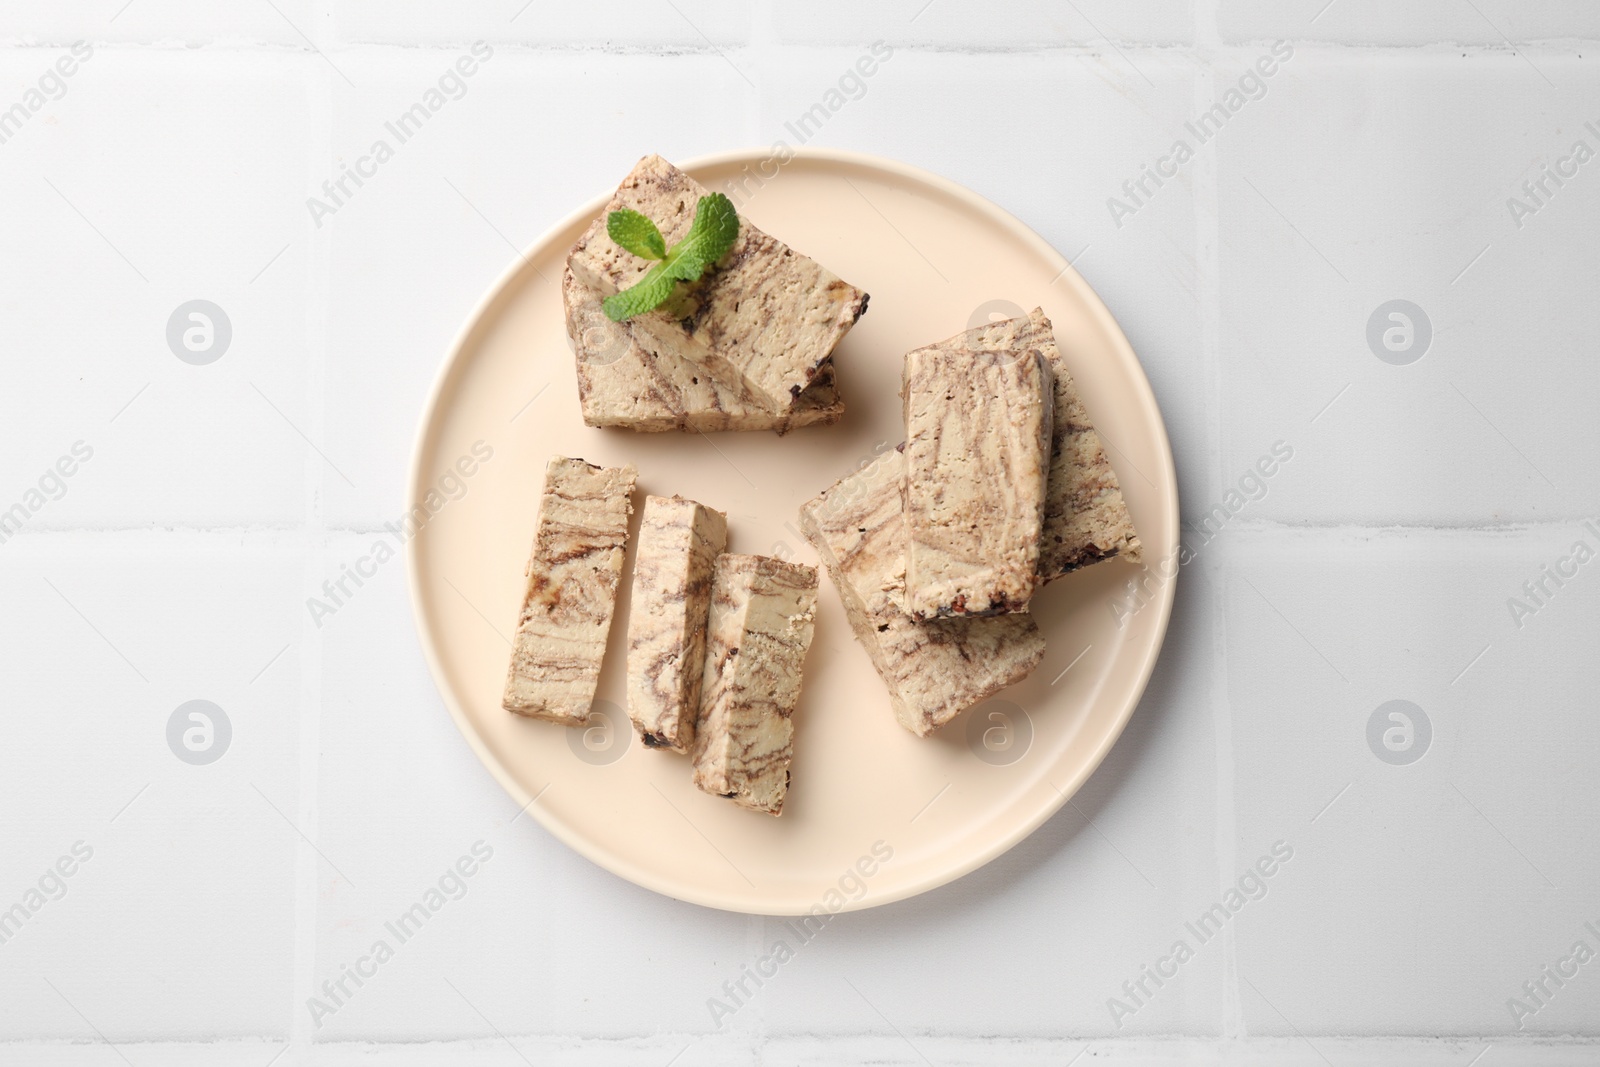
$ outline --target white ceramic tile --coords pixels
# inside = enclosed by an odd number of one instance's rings
[[[7,160],[0,182],[10,207],[9,239],[29,249],[27,256],[7,256],[0,280],[12,354],[1,411],[23,447],[5,450],[3,505],[8,508],[80,439],[94,453],[60,499],[36,510],[29,522],[42,526],[178,524],[241,525],[296,522],[305,512],[306,475],[320,462],[300,434],[318,434],[306,397],[306,243],[295,234],[307,160],[307,82],[298,60],[247,53],[137,52],[100,46],[66,80],[66,94],[29,119],[2,147]],[[0,53],[8,73],[34,75],[56,49]],[[197,298],[219,306],[210,334],[178,310]],[[168,343],[169,321],[181,318],[179,351],[209,364],[185,363]]]
[[[1600,673],[1588,651],[1600,614],[1600,585],[1582,568],[1559,589],[1549,579],[1543,605],[1516,621],[1507,602],[1582,541],[1600,555],[1600,534],[1579,526],[1503,534],[1426,533],[1365,535],[1242,530],[1227,544],[1228,691],[1233,721],[1240,854],[1282,838],[1295,852],[1269,898],[1238,916],[1240,995],[1251,1033],[1503,1033],[1515,1028],[1505,1002],[1581,937],[1595,949],[1600,939],[1586,930],[1600,859],[1589,845],[1597,787],[1588,770],[1600,749],[1590,698]],[[1600,987],[1575,980],[1526,1026],[1532,1033],[1593,1033]],[[1401,994],[1423,984],[1437,993],[1424,998]],[[1381,730],[1369,741],[1369,721],[1377,716]]]
[[[1413,45],[1452,42],[1503,46],[1507,43],[1574,38],[1594,40],[1600,33],[1600,19],[1591,5],[1560,0],[1536,0],[1513,3],[1508,0],[1476,0],[1469,4],[1435,3],[1392,3],[1376,0],[1221,0],[1216,10],[1216,25],[1226,40],[1314,39],[1350,44]]]
[[[1265,98],[1249,103],[1214,136],[1222,167],[1219,188],[1221,332],[1226,358],[1223,380],[1224,478],[1247,469],[1267,444],[1282,438],[1295,450],[1294,463],[1250,510],[1258,516],[1292,520],[1467,524],[1572,517],[1600,487],[1594,468],[1579,458],[1600,443],[1586,400],[1600,384],[1600,370],[1570,355],[1600,322],[1592,302],[1570,300],[1566,279],[1593,272],[1596,254],[1580,234],[1600,209],[1600,184],[1576,177],[1518,230],[1505,204],[1527,172],[1581,138],[1600,151],[1600,138],[1581,127],[1590,114],[1577,98],[1554,92],[1516,58],[1432,53],[1399,57],[1378,66],[1355,54],[1302,49],[1282,65]],[[1574,88],[1594,79],[1579,63],[1550,64],[1551,76]],[[1379,359],[1388,327],[1399,331],[1389,337],[1407,366]],[[1390,320],[1396,298],[1422,308]],[[1377,348],[1369,344],[1369,320],[1379,319]],[[1432,337],[1423,353],[1424,322]]]
[[[966,0],[903,0],[865,7],[834,0],[820,4],[774,4],[772,18],[780,40],[819,44],[842,44],[877,40],[957,50],[1030,49],[1074,46],[1113,50],[1120,44],[1170,45],[1187,43],[1193,36],[1192,2],[1113,3],[1102,0],[1065,5],[1026,0],[974,4]]]
[[[7,912],[17,903],[34,912],[1,946],[0,992],[10,1007],[0,1018],[2,1036],[94,1040],[85,1017],[114,1041],[197,1034],[271,1034],[287,1032],[297,834],[283,819],[296,817],[301,622],[283,590],[298,582],[302,565],[298,546],[269,540],[228,543],[191,534],[57,534],[18,537],[3,546],[1,639],[8,652],[8,742],[0,753]],[[87,858],[59,889],[46,884],[47,904],[25,896],[80,841]],[[208,723],[182,716],[177,750],[169,747],[169,723],[182,704],[209,700]],[[223,753],[211,763],[192,765],[175,752]]]
[[[667,6],[636,0],[606,6],[519,1],[497,2],[479,0],[442,6],[421,0],[385,3],[380,0],[333,0],[329,5],[339,35],[346,43],[387,42],[427,46],[479,40],[537,45],[577,45],[613,48],[669,48],[713,51],[719,45],[737,44],[749,34],[750,6],[727,0],[683,0]]]
[[[0,7],[4,43],[47,46],[80,40],[124,44],[154,44],[167,47],[220,43],[232,45],[265,44],[301,49],[318,33],[317,5],[311,0],[277,0],[260,4],[210,4],[181,0],[95,0],[65,8],[43,7],[18,0],[9,0]]]

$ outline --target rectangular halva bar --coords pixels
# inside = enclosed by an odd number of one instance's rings
[[[905,354],[902,389],[906,433],[904,507],[908,538],[906,565],[906,610],[916,620],[1025,612],[1037,582],[1041,527],[1051,448],[1053,385],[1049,368],[1037,346],[1013,346],[1003,324],[980,327]]]
[[[792,716],[800,695],[803,663],[813,636],[818,579],[815,568],[762,556],[725,554],[716,559],[700,711],[693,745],[694,783],[704,791],[731,799],[743,808],[780,815],[788,787],[793,734]]]
[[[627,538],[632,494],[637,474],[635,467],[606,468],[556,455],[548,464],[532,550],[526,570],[527,586],[516,628],[503,701],[506,711],[569,725],[581,724],[588,718],[612,619]]]
[[[700,702],[714,562],[727,546],[727,515],[681,497],[647,496],[641,517],[632,583],[627,651],[628,713],[644,745],[685,753],[690,749]]]
[[[1088,414],[1055,339],[1051,322],[1038,307],[1025,318],[1020,317],[995,325],[1013,333],[1011,344],[1038,349],[1049,364],[1054,382],[1053,439],[1039,563],[1039,582],[1047,583],[1081,567],[1115,557],[1138,563],[1143,551],[1116,474],[1106,456],[1103,442]]]

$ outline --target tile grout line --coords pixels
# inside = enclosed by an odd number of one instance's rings
[[[1223,409],[1220,342],[1221,326],[1220,291],[1220,145],[1196,154],[1194,175],[1195,223],[1200,353],[1211,387],[1209,402],[1211,417],[1206,423],[1207,445],[1219,484],[1226,484],[1227,475],[1220,413]],[[1234,798],[1235,778],[1231,710],[1228,700],[1225,594],[1225,570],[1212,560],[1218,594],[1210,599],[1213,658],[1219,672],[1210,686],[1216,763],[1214,848],[1219,888],[1234,867],[1237,831]],[[1196,114],[1209,107],[1217,92],[1216,57],[1229,51],[1220,40],[1217,0],[1195,0],[1194,35],[1198,67],[1192,87]],[[1243,1038],[1245,1030],[1238,973],[1237,947],[1231,923],[1222,929],[1223,967],[1219,1026],[1223,1039]]]
[[[1363,1064],[1397,1064],[1404,1061],[1439,1065],[1454,1046],[1468,1046],[1449,1061],[1456,1067],[1490,1064],[1482,1048],[1471,1061],[1461,1061],[1477,1042],[1522,1054],[1547,1055],[1533,1061],[1553,1067],[1571,1067],[1571,1053],[1600,1047],[1593,1033],[1544,1037],[1527,1032],[1510,1035],[1483,1030],[1470,1033],[1428,1033],[1424,1035],[1311,1035],[1338,1053],[1357,1056]],[[1082,1054],[1093,1048],[1095,1062],[1142,1064],[1174,1062],[1174,1053],[1190,1053],[1183,1062],[1239,1062],[1227,1058],[1255,1048],[1261,1056],[1249,1062],[1283,1062],[1283,1049],[1299,1040],[1293,1037],[1260,1037],[1241,1042],[1179,1033],[1175,1035],[1137,1037],[1039,1037],[1009,1038],[1021,1051],[1041,1051],[1036,1060],[1007,1059],[1003,1062],[1045,1062],[1045,1056],[1065,1067],[1089,1067]],[[318,1045],[318,1062],[367,1062],[377,1056],[435,1051],[435,1062],[502,1066],[508,1061],[502,1037],[451,1037],[426,1040],[343,1038]],[[262,1037],[118,1041],[117,1045],[146,1056],[172,1050],[213,1055],[249,1051],[262,1059],[228,1058],[255,1067],[289,1067],[297,1062],[284,1053],[272,1062],[265,1058],[284,1046]],[[587,1037],[510,1029],[503,1036],[538,1046],[533,1053],[567,1057],[563,1063],[584,1052],[622,1053],[609,1062],[647,1062],[636,1054],[643,1037]],[[853,1043],[876,1064],[915,1062],[879,1053],[892,1042],[904,1054],[904,1042],[881,1026],[874,1030],[787,1030],[773,1037],[783,1046]],[[917,1033],[918,1044],[927,1043],[941,1064],[978,1062],[982,1052],[994,1056],[996,1039],[967,1033]],[[62,1038],[0,1041],[0,1054],[21,1052],[46,1054],[23,1062],[67,1062],[49,1055],[85,1049],[85,1043]],[[655,1067],[691,1067],[696,1039],[708,1036],[693,1030],[666,1030],[668,1044],[661,1054],[677,1053],[673,1060],[648,1061]],[[1419,1056],[1413,1062],[1397,1058],[1405,1052]],[[1311,1064],[1324,1061],[1308,1057],[1291,1062]],[[381,1060],[414,1064],[419,1059]],[[753,1056],[737,1062],[761,1063]],[[691,1040],[686,1052],[678,1041]],[[808,1056],[806,1064],[821,1062]]]
[[[299,787],[296,820],[310,841],[300,841],[297,851],[294,944],[289,1039],[298,1059],[313,1046],[311,1021],[302,1009],[315,990],[317,958],[321,860],[311,842],[319,838],[319,786],[323,650],[322,633],[308,615],[301,624],[301,675],[298,742]],[[306,344],[307,348],[306,421],[319,440],[326,441],[326,374],[332,229],[310,235],[304,276]],[[314,56],[300,59],[308,118],[307,184],[314,189],[329,170],[333,152],[334,74],[317,63]],[[308,588],[317,588],[326,570],[328,553],[325,497],[329,482],[327,468],[313,450],[307,449],[307,490],[305,578]]]
[[[1005,58],[1030,54],[1103,55],[1112,48],[1149,56],[1172,56],[1206,64],[1223,55],[1250,60],[1281,35],[1222,40],[1215,32],[1208,39],[1191,43],[1150,39],[1104,37],[1089,45],[1041,45],[1030,39],[986,46],[906,41],[894,44],[896,50],[923,54]],[[574,55],[677,59],[732,57],[750,58],[753,42],[728,46],[681,41],[662,45],[617,46],[597,38],[535,44],[522,40],[489,37],[490,44],[509,53],[541,56]],[[1312,37],[1295,39],[1296,49],[1402,58],[1420,51],[1483,57],[1517,57],[1504,41],[1434,39],[1394,43],[1375,41],[1344,41]],[[245,41],[225,36],[201,41],[98,39],[88,41],[96,50],[162,52],[183,55],[198,51],[317,56],[300,44],[264,39]],[[334,56],[370,53],[449,55],[471,45],[476,38],[437,37],[426,43],[346,37],[318,47]],[[1517,51],[1547,58],[1570,56],[1600,48],[1600,38],[1563,36],[1510,40]],[[848,40],[821,42],[773,39],[759,42],[761,47],[796,53],[848,52],[854,45]],[[0,53],[27,54],[70,47],[80,37],[34,41],[0,40]]]

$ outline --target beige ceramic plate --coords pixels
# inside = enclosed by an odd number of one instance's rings
[[[870,309],[836,353],[847,410],[843,423],[789,433],[637,434],[583,425],[557,285],[568,248],[608,199],[599,195],[534,244],[473,313],[439,377],[424,415],[413,462],[409,504],[434,512],[409,546],[409,581],[422,644],[440,692],[467,741],[514,799],[560,839],[609,871],[663,894],[717,908],[769,914],[864,908],[919,894],[966,874],[1009,849],[1054,813],[1099,764],[1128,720],[1150,675],[1168,622],[1173,582],[1120,626],[1111,606],[1127,581],[1143,572],[1116,560],[1050,584],[1033,602],[1049,647],[1035,675],[954,721],[936,738],[919,740],[895,724],[883,686],[848,627],[837,595],[825,575],[797,724],[792,786],[781,819],[750,813],[693,788],[685,758],[638,746],[622,713],[628,604],[625,579],[599,692],[604,723],[582,731],[513,717],[498,706],[545,464],[552,453],[638,467],[641,494],[683,494],[729,513],[731,552],[786,555],[815,565],[816,555],[796,530],[798,505],[903,436],[898,391],[902,352],[968,328],[974,316],[1041,305],[1050,317],[1090,412],[1103,431],[1151,561],[1171,556],[1179,533],[1174,468],[1162,419],[1138,360],[1106,307],[1059,253],[1016,219],[964,188],[913,167],[863,155],[810,150],[777,169],[764,152],[732,152],[688,163],[687,170],[713,190],[746,173],[740,213],[871,294]]]

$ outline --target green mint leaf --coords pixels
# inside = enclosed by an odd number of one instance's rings
[[[664,239],[655,223],[642,213],[629,209],[623,209],[609,213],[607,221],[607,232],[611,239],[618,245],[634,255],[647,259],[658,260],[665,258],[667,251]]]
[[[602,304],[604,312],[612,321],[621,322],[654,309],[666,301],[672,294],[677,282],[667,273],[662,264],[657,264],[633,286],[605,298]]]
[[[713,193],[700,198],[690,230],[676,245],[658,255],[645,254],[665,244],[657,227],[646,217],[634,211],[612,211],[607,222],[608,233],[618,245],[641,257],[661,260],[634,285],[603,300],[603,310],[612,321],[621,322],[659,307],[671,297],[677,282],[693,282],[699,280],[706,270],[727,254],[738,234],[739,220],[731,201],[722,193]]]
[[[675,278],[688,282],[697,281],[707,268],[723,257],[733,245],[739,229],[738,216],[730,200],[723,193],[712,193],[699,199],[695,216],[688,234],[672,248],[665,261],[667,271]]]

